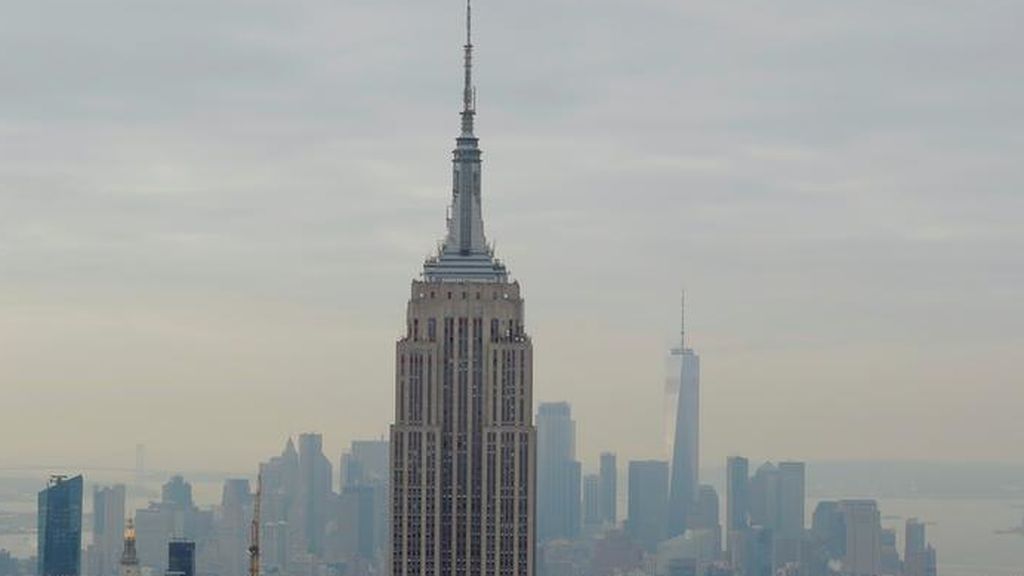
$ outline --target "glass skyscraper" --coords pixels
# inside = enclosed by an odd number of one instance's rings
[[[81,475],[70,478],[63,476],[53,476],[48,486],[38,494],[38,576],[79,576],[81,560],[83,479]]]
[[[168,548],[168,563],[167,576],[195,576],[195,543],[188,540],[177,539],[169,541]]]

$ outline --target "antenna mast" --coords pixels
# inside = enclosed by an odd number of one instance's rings
[[[464,47],[464,87],[463,98],[462,127],[463,135],[471,136],[473,133],[473,116],[475,115],[476,101],[475,89],[472,80],[472,53],[473,49],[472,38],[472,19],[471,0],[467,0],[466,7],[466,43]]]
[[[680,347],[681,351],[685,351],[686,346],[685,339],[685,288],[681,293],[681,306],[680,329]]]
[[[250,559],[249,576],[259,576],[260,568],[260,523],[262,492],[262,471],[257,476],[257,490],[256,490],[250,536],[250,545],[248,549]]]

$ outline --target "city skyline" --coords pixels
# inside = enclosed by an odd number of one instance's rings
[[[741,452],[754,457],[1019,461],[1021,388],[1009,362],[1020,343],[1019,198],[1004,191],[1023,180],[1013,160],[1018,118],[1010,104],[1022,90],[998,50],[1021,42],[1006,30],[1020,8],[1002,5],[971,11],[948,2],[924,14],[907,7],[866,7],[786,4],[808,17],[785,21],[789,36],[769,32],[781,15],[761,7],[651,4],[625,13],[606,3],[584,13],[555,1],[552,22],[533,25],[530,7],[485,3],[478,26],[488,38],[480,99],[488,106],[490,229],[503,254],[530,283],[531,333],[544,345],[536,364],[537,401],[570,400],[580,422],[579,459],[591,467],[602,449],[630,458],[659,457],[660,422],[661,356],[675,332],[675,294],[687,286],[693,337],[704,357],[704,464]],[[193,33],[133,11],[109,19],[110,43],[70,32],[52,46],[53,54],[80,53],[89,75],[76,74],[56,58],[42,56],[10,68],[19,87],[4,108],[13,136],[4,147],[3,212],[2,380],[12,396],[14,417],[0,422],[0,432],[13,436],[50,408],[60,424],[0,453],[5,462],[28,465],[81,459],[109,466],[130,464],[136,441],[167,469],[245,468],[291,432],[319,430],[338,443],[385,433],[391,400],[393,327],[401,324],[399,287],[441,231],[447,175],[440,169],[455,71],[447,39],[457,36],[458,22],[432,7],[330,7],[326,3],[294,12],[218,10]],[[203,68],[152,46],[131,55],[125,47],[141,33],[159,33],[212,58]],[[2,24],[11,44],[27,54],[42,14],[24,5]],[[855,429],[871,410],[872,430],[823,445],[812,432],[828,424]],[[189,413],[194,427],[150,418],[156,404]],[[780,424],[757,434],[733,428],[729,419],[767,420]],[[121,62],[147,80],[126,87],[105,61]],[[278,411],[254,414],[236,407],[243,392]],[[160,95],[174,77],[153,71],[188,77],[193,90]],[[628,33],[610,49],[599,46],[616,20]],[[879,68],[877,39],[901,57]],[[204,446],[202,429],[225,429],[219,445]],[[96,425],[90,415],[107,408],[118,422]],[[81,15],[83,22],[112,15],[109,5]],[[633,201],[647,190],[658,211]],[[183,17],[199,14],[198,4],[182,3]],[[63,78],[63,90],[50,90],[47,78]],[[990,131],[989,114],[1010,124]],[[624,411],[619,420],[608,417],[608,403]],[[425,21],[438,33],[415,35]],[[917,71],[905,80],[897,63]],[[628,361],[605,361],[615,349]]]
[[[185,0],[171,14],[98,6],[105,36],[92,35],[85,12],[76,32],[16,61],[8,130],[22,148],[0,146],[0,269],[11,272],[1,291],[1,380],[13,382],[0,433],[15,440],[0,447],[0,576],[381,576],[936,576],[977,576],[1020,564],[1009,515],[1020,508],[1019,415],[1014,314],[1021,313],[1018,199],[1001,188],[1024,177],[1011,149],[985,130],[997,90],[935,91],[943,83],[1005,81],[997,54],[1007,6],[963,14],[952,1],[925,15],[898,4],[883,22],[862,6],[821,8],[803,0],[772,8],[652,1],[628,7],[599,0],[583,19],[567,0],[551,0],[542,22],[520,7],[484,5],[485,50],[475,54],[473,3],[463,0],[460,119],[452,157],[444,236],[419,234],[436,185],[422,161],[437,102],[435,37],[418,34],[440,10],[399,3],[376,8],[321,0],[291,10],[263,5],[242,14],[215,3],[199,27],[177,20],[200,6]],[[657,349],[665,288],[684,289],[678,341]],[[428,249],[406,295],[384,288],[417,242]],[[498,136],[493,156],[479,145],[477,79]],[[402,299],[406,317],[390,326],[390,359],[378,357],[381,331]],[[155,489],[153,481],[185,463],[209,471],[196,484],[179,471]],[[535,274],[543,296],[537,320],[525,310]],[[52,472],[41,491],[18,475],[46,468]],[[43,38],[0,23],[15,45]],[[358,25],[332,36],[327,13]],[[79,75],[56,73],[73,47]],[[84,482],[93,471],[131,483]],[[22,8],[13,14],[21,27],[40,15]],[[219,504],[196,498],[214,483]],[[134,470],[118,450],[134,447]],[[177,88],[148,94],[169,77]],[[379,413],[381,389],[392,399]]]

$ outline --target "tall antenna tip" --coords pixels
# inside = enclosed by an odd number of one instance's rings
[[[685,288],[681,290],[680,327],[680,345],[682,349],[685,349],[686,344],[685,339]]]

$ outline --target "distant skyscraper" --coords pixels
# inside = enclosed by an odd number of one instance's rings
[[[714,487],[709,485],[701,485],[698,490],[698,496],[689,519],[689,530],[695,530],[694,538],[707,543],[707,549],[713,551],[711,555],[716,560],[721,557],[722,545],[722,533],[719,496]]]
[[[126,511],[126,490],[124,484],[110,487],[96,486],[93,491],[92,545],[88,549],[90,576],[116,576],[119,572],[119,559],[123,545]]]
[[[659,543],[665,539],[667,523],[666,512],[668,501],[668,481],[669,471],[667,462],[654,460],[629,462],[628,507],[627,531],[637,544],[649,552],[653,552]]]
[[[79,576],[81,559],[82,512],[82,500],[83,480],[81,475],[69,479],[63,476],[53,476],[47,488],[38,493],[38,532],[37,536],[38,564],[38,576]]]
[[[880,514],[875,500],[841,500],[838,505],[844,521],[846,539],[845,554],[842,563],[844,576],[875,576],[881,573],[881,533]]]
[[[924,576],[937,576],[937,558],[935,549],[930,544],[926,548],[924,555],[924,568],[923,572]]]
[[[780,537],[799,540],[803,535],[805,524],[805,464],[801,462],[781,462],[779,466],[779,520],[778,525]]]
[[[290,541],[288,524],[284,521],[272,521],[263,523],[261,534],[261,565],[265,574],[280,573],[288,573]]]
[[[342,487],[351,484],[366,485],[378,482],[387,482],[389,474],[389,442],[385,440],[363,440],[351,442],[349,451],[342,454],[340,470]]]
[[[263,519],[265,545],[261,546],[261,564],[268,573],[275,571],[288,573],[289,569],[290,552],[292,543],[300,541],[298,533],[301,529],[300,514],[301,503],[299,497],[299,457],[293,441],[289,438],[281,454],[260,465],[260,473],[262,477],[262,502],[261,515]]]
[[[175,476],[162,486],[162,498],[160,502],[151,502],[148,508],[136,510],[134,526],[137,537],[137,548],[138,558],[142,566],[158,572],[166,569],[168,542],[173,538],[186,538],[199,542],[207,542],[211,539],[213,528],[213,514],[211,510],[200,510],[195,506],[192,496],[192,486],[180,476]]]
[[[756,471],[750,481],[750,524],[770,528],[774,531],[778,531],[780,514],[779,508],[780,486],[780,474],[777,466],[770,462],[764,462]]]
[[[217,528],[220,566],[220,576],[245,576],[248,569],[248,553],[252,498],[249,479],[226,479],[223,485],[219,524]],[[169,550],[173,550],[174,540],[169,543]]]
[[[698,497],[694,507],[691,517],[690,527],[711,530],[720,529],[720,506],[718,493],[712,485],[701,485],[698,490]]]
[[[194,503],[192,493],[192,487],[190,483],[186,482],[182,476],[177,475],[172,477],[169,481],[162,486],[162,502],[178,509],[184,509],[194,507]]]
[[[538,542],[542,543],[553,540],[578,538],[580,531],[580,463],[575,460],[576,425],[571,416],[571,407],[567,402],[541,403],[536,417],[537,435],[537,527]]]
[[[904,544],[904,576],[935,576],[935,551],[931,546],[927,545],[925,524],[916,518],[906,520]]]
[[[306,551],[319,558],[323,552],[323,541],[327,520],[327,512],[332,492],[332,467],[329,460],[324,456],[322,448],[322,438],[320,434],[307,433],[299,435],[299,493],[301,521],[301,537],[305,544]]]
[[[583,507],[584,523],[589,526],[593,526],[602,524],[603,520],[601,512],[601,477],[597,474],[588,474],[584,476],[583,485]]]
[[[342,523],[346,525],[346,531],[354,533],[356,537],[349,540],[348,549],[368,560],[373,560],[383,564],[386,560],[383,556],[387,535],[388,522],[387,515],[390,488],[389,473],[389,442],[385,440],[352,441],[349,451],[343,454],[341,460],[342,494],[342,505],[346,510],[357,509],[358,518],[343,518]]]
[[[345,559],[351,561],[357,558],[364,561],[370,561],[374,559],[378,542],[375,534],[377,510],[376,505],[376,491],[374,487],[366,484],[349,484],[343,490],[339,499],[340,510],[336,517],[336,522],[340,523],[339,535],[341,540],[336,547],[336,551]]]
[[[825,561],[833,560],[840,561],[846,554],[846,527],[844,518],[838,502],[832,501],[820,501],[813,512],[811,533],[814,541],[821,547]]]
[[[745,529],[748,525],[749,503],[749,461],[745,458],[736,456],[727,458],[727,518],[726,527],[728,532]]]
[[[617,500],[618,496],[617,487],[617,471],[616,454],[605,452],[600,455],[600,495],[601,513],[602,521],[612,525],[616,524],[618,520],[617,513]]]
[[[755,526],[748,531],[747,542],[747,558],[745,562],[746,569],[745,573],[749,576],[773,576],[776,563],[774,555],[774,534],[771,528],[760,526]]]
[[[471,76],[472,44],[467,36],[461,134],[458,138],[453,161],[453,197],[448,224],[448,235],[436,256],[425,261],[422,280],[412,282],[405,335],[398,341],[396,353],[395,419],[391,429],[392,473],[391,571],[394,576],[532,576],[535,563],[535,432],[532,422],[532,344],[524,329],[524,305],[518,282],[510,282],[507,270],[486,242],[481,211],[481,153],[474,131],[475,103]]]
[[[182,539],[176,539],[170,541],[168,545],[168,566],[166,576],[195,576],[195,543],[191,541]]]
[[[880,534],[881,536],[880,541],[881,545],[880,560],[882,574],[890,575],[901,574],[903,567],[897,547],[897,538],[895,530],[883,528]]]
[[[120,576],[140,576],[141,572],[136,546],[136,533],[133,523],[129,519],[124,535],[123,548],[120,560]]]
[[[800,560],[805,524],[805,464],[801,462],[781,462],[778,467],[778,516],[775,535],[776,539],[776,560],[780,565],[788,563],[795,563]]]
[[[910,518],[906,520],[905,528],[904,549],[904,557],[909,561],[910,558],[924,551],[926,546],[925,525],[916,518]]]
[[[685,332],[685,302],[684,300],[680,336],[680,348],[672,350],[671,354],[680,356],[680,381],[673,448],[670,497],[668,515],[668,536],[673,537],[681,534],[688,528],[688,518],[696,501],[699,482],[699,387],[700,374],[699,357],[691,348],[686,347]]]

